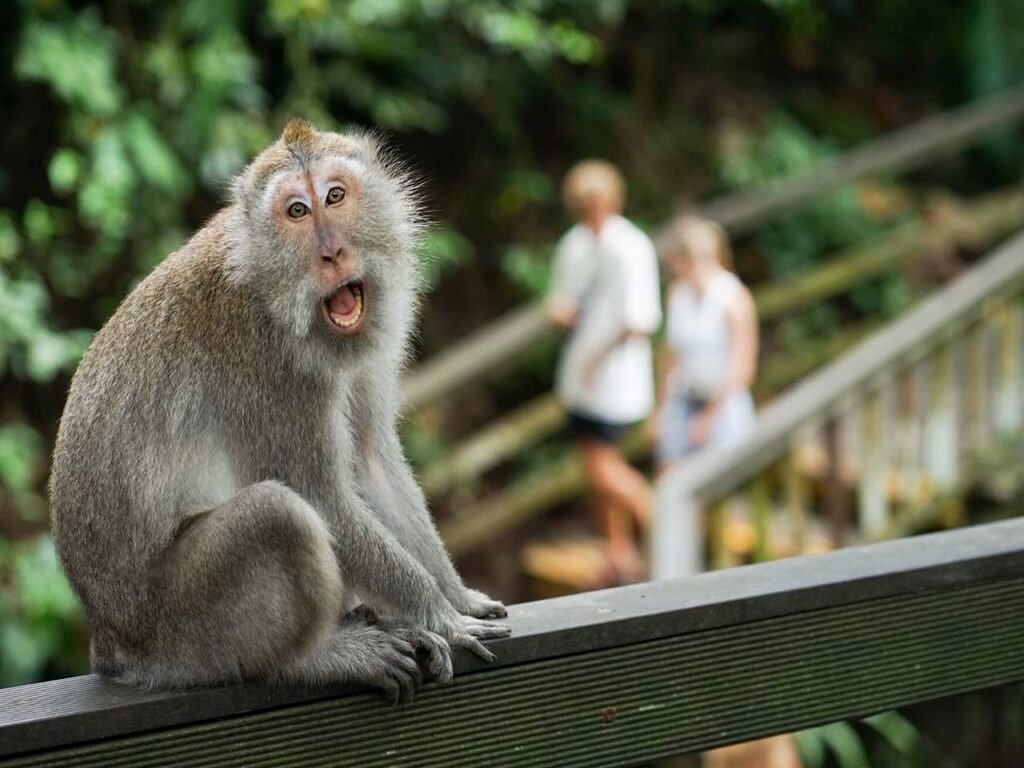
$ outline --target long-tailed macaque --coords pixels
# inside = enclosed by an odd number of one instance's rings
[[[417,305],[416,249],[422,222],[409,178],[370,136],[321,132],[295,119],[235,180],[231,203],[138,285],[99,332],[74,376],[55,447],[50,492],[54,537],[64,569],[85,606],[90,625],[93,669],[127,682],[160,688],[259,678],[314,684],[347,681],[369,683],[396,697],[407,695],[421,677],[417,651],[435,679],[451,679],[451,646],[465,647],[486,659],[494,658],[479,640],[508,635],[503,605],[463,585],[440,539],[398,439],[399,378]]]

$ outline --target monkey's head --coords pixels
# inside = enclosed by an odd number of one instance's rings
[[[237,216],[228,269],[233,280],[250,288],[272,319],[299,337],[342,355],[373,349],[403,335],[414,311],[416,289],[415,252],[422,223],[415,197],[415,187],[401,168],[384,153],[378,141],[369,135],[320,132],[307,122],[295,119],[288,123],[278,141],[258,155],[235,181],[233,192]]]

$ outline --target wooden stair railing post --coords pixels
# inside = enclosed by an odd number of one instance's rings
[[[990,374],[991,368],[988,323],[981,319],[968,333],[966,340],[966,356],[965,360],[966,388],[967,448],[971,464],[976,463],[980,454],[988,445],[991,437],[990,392]]]
[[[1024,422],[1024,366],[1022,366],[1022,342],[1024,342],[1024,309],[1021,302],[1010,300],[1002,307],[999,314],[999,355],[995,399],[993,412],[994,426],[1000,436],[1013,436],[1020,432]]]
[[[889,519],[888,492],[886,480],[889,430],[885,422],[884,391],[875,390],[868,393],[862,412],[862,464],[858,490],[858,526],[864,539],[869,541],[881,537],[888,528]]]
[[[951,492],[959,482],[959,429],[954,352],[953,346],[947,342],[932,354],[928,362],[929,370],[929,385],[928,402],[925,423],[925,468],[935,494]]]
[[[652,578],[662,579],[693,575],[705,570],[704,546],[705,542],[705,526],[700,501],[687,489],[683,472],[676,470],[670,470],[656,487],[655,512],[652,523],[650,554]],[[667,515],[664,510],[672,510]]]

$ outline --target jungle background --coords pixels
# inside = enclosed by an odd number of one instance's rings
[[[544,292],[553,243],[568,224],[557,194],[561,175],[577,159],[600,155],[620,165],[629,181],[628,216],[651,229],[680,205],[806,171],[837,152],[931,114],[1018,85],[1024,74],[1024,0],[813,0],[551,0],[289,0],[208,2],[9,0],[0,6],[0,94],[5,118],[0,133],[0,686],[84,672],[86,635],[79,606],[60,573],[47,533],[45,491],[48,457],[70,377],[89,340],[133,285],[223,204],[229,179],[296,114],[327,128],[375,126],[423,181],[424,201],[432,221],[421,264],[429,292],[416,343],[416,357],[426,358],[502,312]],[[737,242],[737,269],[746,281],[760,284],[806,271],[835,251],[919,212],[936,189],[961,196],[1019,181],[1024,152],[1014,133],[1006,130],[978,147],[888,184],[844,189]],[[445,454],[463,434],[549,388],[556,347],[542,344],[511,375],[461,392],[457,406],[425,409],[409,420],[404,437],[413,463],[421,469]],[[859,318],[894,315],[916,291],[912,278],[896,272],[779,324],[765,343],[768,352],[797,348]],[[506,482],[567,448],[556,438],[484,482]],[[988,743],[956,755],[955,765],[985,765]],[[506,599],[523,598],[517,582],[504,579]],[[822,766],[842,753],[819,746]],[[916,719],[925,732],[936,714]],[[973,254],[945,254],[955,262]]]

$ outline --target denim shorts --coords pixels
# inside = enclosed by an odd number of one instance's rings
[[[732,394],[717,409],[707,441],[702,445],[693,445],[689,433],[695,419],[707,405],[707,401],[691,397],[681,393],[669,393],[658,416],[658,432],[656,444],[657,459],[662,463],[671,463],[679,460],[701,447],[734,443],[744,438],[753,430],[756,418],[753,401],[749,392],[743,391]]]

